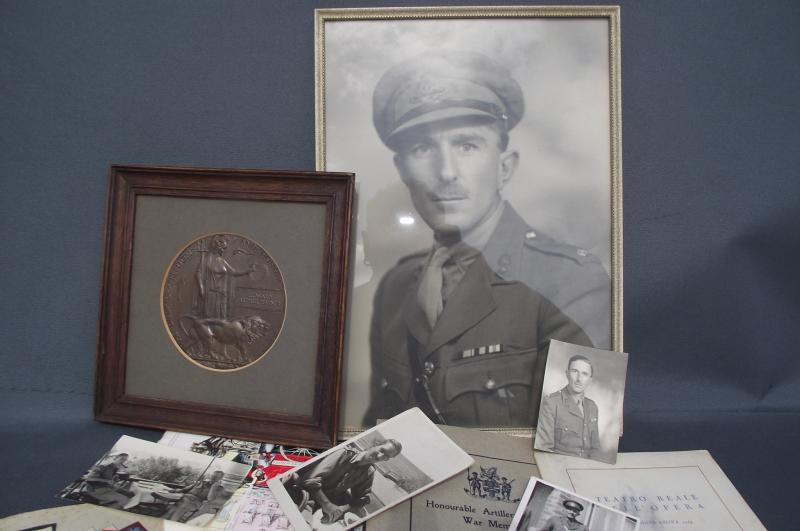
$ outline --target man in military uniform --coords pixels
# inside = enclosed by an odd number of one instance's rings
[[[313,465],[303,468],[299,471],[289,475],[283,480],[284,486],[292,499],[298,506],[301,511],[312,501],[313,510],[321,510],[323,514],[322,523],[333,523],[343,518],[346,513],[355,513],[362,517],[366,516],[363,508],[369,503],[374,475],[374,464],[396,457],[403,450],[400,442],[394,439],[389,439],[382,443],[361,451],[355,448],[348,446],[327,456]]]
[[[581,355],[575,355],[570,358],[566,372],[568,383],[564,388],[545,397],[542,405],[537,428],[535,446],[538,449],[587,458],[600,458],[600,450],[598,428],[598,409],[596,403],[584,395],[593,377],[593,367],[589,359]]]
[[[100,505],[116,508],[122,508],[130,502],[135,493],[124,485],[119,479],[118,474],[124,471],[129,457],[128,453],[121,453],[114,456],[110,462],[94,466],[86,476],[84,492],[94,498],[94,502]]]
[[[224,471],[216,469],[211,476],[203,475],[201,479],[186,487],[172,490],[172,492],[185,493],[180,500],[165,514],[163,518],[175,521],[184,522],[189,519],[211,511],[212,506],[216,511],[221,507],[222,503],[228,499],[231,493],[226,490],[223,483]]]
[[[584,510],[583,505],[573,500],[567,499],[562,504],[566,510],[567,515],[551,516],[547,521],[540,531],[582,531],[586,530],[586,526],[577,520],[578,515]]]
[[[501,191],[514,174],[520,156],[508,146],[508,132],[521,120],[524,110],[522,91],[507,69],[487,57],[473,52],[432,52],[389,68],[376,87],[373,99],[373,121],[380,138],[395,153],[394,162],[418,212],[435,234],[433,247],[404,258],[383,277],[374,298],[370,340],[372,370],[370,403],[364,422],[373,425],[377,418],[388,418],[412,406],[420,406],[435,422],[467,426],[533,426],[538,409],[547,345],[551,338],[584,345],[610,345],[610,280],[598,259],[585,251],[558,242],[527,225],[520,215],[502,198]]]

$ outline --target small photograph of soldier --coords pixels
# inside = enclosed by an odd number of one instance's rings
[[[637,531],[639,523],[638,519],[616,510],[593,502],[574,493],[566,491],[532,477],[509,529],[515,531]]]
[[[553,341],[550,349],[534,445],[535,449],[615,464],[619,437],[622,425],[622,408],[627,360],[627,354],[594,349]]]

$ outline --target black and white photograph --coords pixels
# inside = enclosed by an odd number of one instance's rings
[[[617,8],[516,8],[338,9],[317,10],[317,167],[356,172],[358,189],[355,256],[343,393],[342,424],[346,430],[360,430],[415,405],[437,423],[466,427],[530,429],[536,422],[547,343],[551,338],[603,349],[622,349],[621,246],[621,177]]]
[[[550,345],[541,400],[541,406],[535,433],[534,449],[590,459],[612,464],[616,463],[619,438],[622,432],[624,395],[628,361],[628,353],[600,350],[553,340]]]
[[[218,459],[193,452],[174,449],[165,445],[124,436],[82,476],[67,487],[59,494],[63,498],[194,525],[203,525],[211,520],[242,484],[250,466],[223,459]]]
[[[263,453],[272,451],[274,445],[270,444],[234,439],[218,436],[212,436],[171,431],[166,431],[159,441],[159,443],[175,448],[182,449],[209,456],[223,458],[244,464],[248,464],[260,458]]]
[[[566,490],[561,489],[532,476],[515,514],[509,530],[514,531],[633,531],[639,530],[639,520],[635,517],[597,503]]]
[[[417,407],[403,413],[327,451],[310,461],[270,481],[268,485],[296,529],[329,530],[345,530],[359,525],[368,519],[467,469],[474,461],[428,419]]]

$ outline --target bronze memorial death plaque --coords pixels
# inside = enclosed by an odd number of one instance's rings
[[[275,261],[261,245],[245,236],[229,233],[214,233],[192,240],[179,250],[168,267],[164,276],[161,293],[162,318],[168,333],[178,351],[193,363],[210,370],[227,371],[242,369],[256,362],[268,353],[280,334],[286,313],[286,291],[282,275]]]

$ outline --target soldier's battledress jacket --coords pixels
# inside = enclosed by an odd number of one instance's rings
[[[427,254],[423,252],[404,258],[384,276],[374,298],[370,339],[372,368],[371,400],[364,422],[373,425],[377,418],[389,418],[415,405],[424,410],[434,421],[463,426],[534,426],[537,417],[548,341],[554,339],[589,346],[593,345],[582,329],[555,305],[512,275],[536,263],[529,256],[540,253],[531,249],[527,226],[508,204],[495,232],[518,234],[518,242],[501,255],[508,278],[492,269],[481,254],[476,258],[445,302],[443,310],[432,331],[415,297]],[[559,247],[553,247],[552,252],[561,252]]]
[[[559,391],[546,396],[541,406],[541,413],[539,417],[536,436],[536,448],[554,451],[558,453],[588,458],[596,457],[600,449],[598,427],[598,409],[595,402],[584,396],[583,401],[583,415],[579,410],[578,406],[566,386]]]

